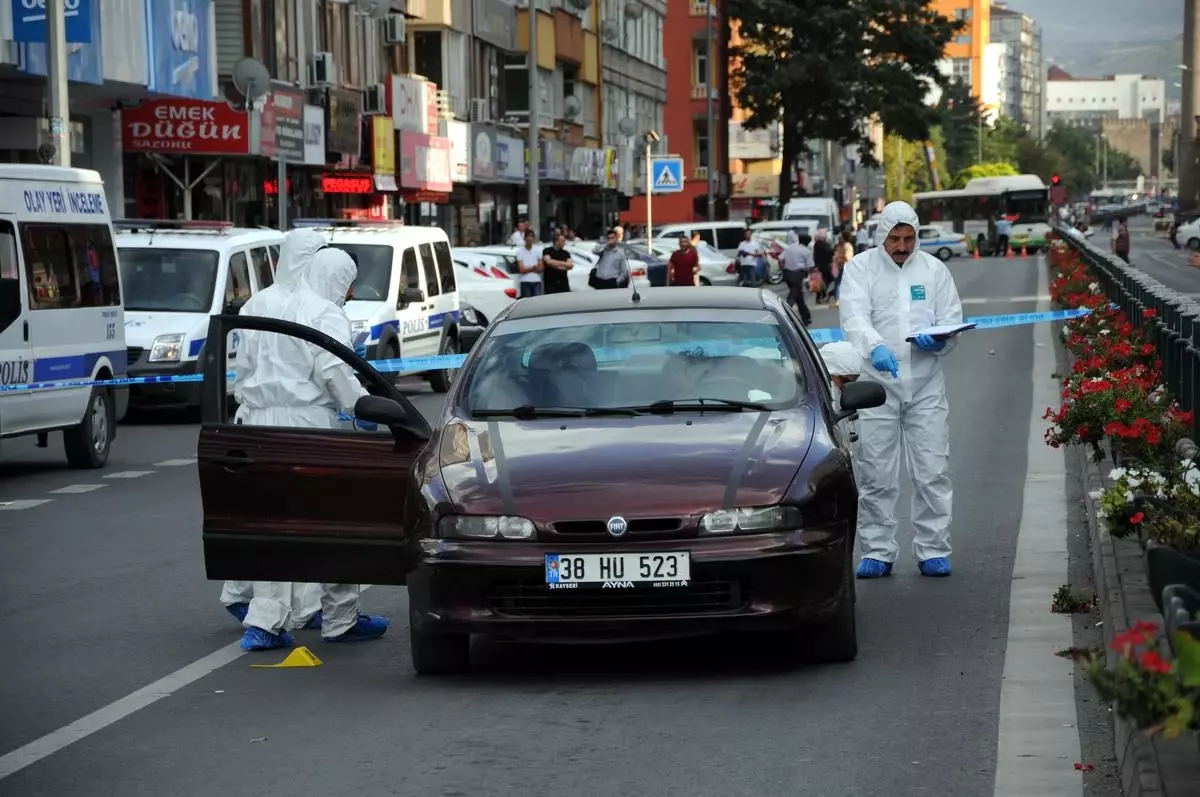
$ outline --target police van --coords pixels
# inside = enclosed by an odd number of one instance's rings
[[[125,334],[128,347],[126,364],[131,377],[199,374],[210,315],[236,312],[252,295],[274,283],[274,272],[283,238],[282,232],[264,228],[236,228],[230,222],[212,221],[125,220],[114,222],[125,300]],[[130,400],[134,409],[199,407],[200,382],[168,382],[132,386]],[[237,350],[238,334],[232,334],[229,346],[231,358]]]
[[[325,235],[330,246],[345,250],[356,263],[358,274],[345,309],[351,321],[356,349],[368,359],[412,358],[463,353],[459,335],[461,312],[451,248],[446,233],[437,227],[409,226],[397,221],[299,219],[294,226],[311,228]],[[447,391],[457,369],[445,369],[425,373],[435,391]]]
[[[118,422],[124,417],[128,401],[128,389],[89,384],[126,375],[126,360],[122,286],[102,179],[96,171],[44,165],[0,164],[0,437],[38,434],[39,446],[46,447],[48,432],[62,430],[67,460],[75,468],[99,468],[106,464]],[[13,389],[34,382],[37,387]]]

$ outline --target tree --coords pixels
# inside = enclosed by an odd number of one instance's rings
[[[1010,162],[986,162],[972,165],[958,172],[955,176],[952,187],[957,188],[965,187],[970,180],[978,178],[1012,176],[1018,176],[1021,172]]]
[[[972,95],[970,85],[960,80],[952,80],[942,93],[937,108],[946,150],[946,168],[949,173],[956,173],[977,162],[980,148],[982,117],[979,101]]]
[[[895,134],[886,136],[883,151],[883,165],[886,183],[886,193],[889,200],[898,200],[912,203],[914,193],[934,190],[924,153],[925,141],[916,142],[906,141]],[[927,139],[933,143],[940,178],[945,182],[945,165],[947,158],[942,143],[942,135],[940,129],[934,128]]]
[[[740,105],[751,114],[744,124],[748,129],[761,129],[781,120],[783,174],[792,175],[797,156],[811,141],[828,140],[858,148],[862,165],[877,166],[865,121],[876,118],[890,132],[912,141],[925,140],[937,118],[936,110],[925,105],[930,84],[945,85],[939,66],[946,46],[965,23],[945,18],[931,9],[928,0],[730,0],[728,14],[738,21],[744,45],[736,49],[732,83]],[[791,179],[781,181],[779,202],[786,203],[791,195]]]

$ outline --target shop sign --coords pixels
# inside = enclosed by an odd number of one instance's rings
[[[453,120],[442,120],[440,124],[440,135],[450,141],[451,147],[451,173],[452,181],[456,183],[469,183],[471,179],[470,154],[470,129],[467,123]]]
[[[147,33],[148,89],[153,92],[200,99],[211,99],[216,95],[211,55],[213,49],[210,34],[212,0],[145,0],[145,16]]]
[[[276,112],[272,98],[268,95],[260,112],[249,117],[251,125],[252,137],[256,136],[258,146],[256,150],[252,150],[251,154],[256,154],[269,159],[276,159],[278,153],[276,123]]]
[[[307,165],[324,165],[326,161],[326,145],[324,109],[318,106],[310,105],[303,105],[303,163]]]
[[[451,145],[449,139],[410,132],[402,132],[400,136],[401,151],[400,183],[403,188],[424,191],[448,193],[453,189],[451,173]]]
[[[765,174],[735,174],[731,176],[732,182],[732,196],[740,198],[759,198],[776,197],[779,193],[779,175]]]
[[[305,109],[303,93],[298,90],[281,86],[274,86],[270,104],[274,111],[277,157],[281,157],[289,163],[299,164],[305,162]]]
[[[327,150],[357,158],[361,150],[361,92],[333,89],[329,89],[328,94]]]
[[[585,147],[577,147],[569,149],[569,181],[586,185],[589,181],[589,174],[592,162],[589,149]]]
[[[540,178],[551,180],[563,181],[567,179],[568,167],[562,142],[550,140],[541,140],[539,144],[541,155],[538,165],[538,173]]]
[[[407,131],[428,134],[428,115],[429,95],[432,93],[428,81],[414,79],[392,74],[386,86],[387,103],[397,132]]]
[[[87,39],[82,39],[69,33],[67,41],[75,43],[67,47],[66,62],[67,79],[71,82],[104,85],[103,52],[101,41],[101,18],[99,0],[78,0],[77,16],[67,16],[68,32],[73,28],[82,37],[82,27],[86,25],[90,32]],[[17,42],[22,40],[17,37],[18,19],[41,16],[41,21],[31,20],[24,23],[26,43],[17,43],[17,66],[20,71],[30,75],[47,76],[49,67],[48,49],[46,43],[44,8],[47,0],[13,0],[14,38]],[[41,31],[40,37],[34,33],[39,27]],[[16,11],[21,6],[21,17]],[[28,5],[36,6],[26,11]]]
[[[373,175],[365,174],[335,174],[324,174],[321,179],[321,189],[324,194],[370,194],[375,192]]]
[[[395,175],[395,131],[393,121],[390,117],[381,115],[371,116],[372,130],[372,165],[376,185],[380,191],[397,191]]]
[[[248,117],[246,113],[234,110],[227,103],[185,99],[146,100],[136,107],[121,111],[123,150],[130,151],[222,155],[245,155],[250,152]]]
[[[475,37],[501,50],[512,52],[518,51],[518,31],[516,11],[513,5],[502,0],[473,0],[473,29]]]
[[[476,123],[470,125],[471,152],[470,156],[472,177],[475,182],[488,183],[497,179],[497,165],[496,161],[497,145],[497,133],[495,128],[489,125]]]
[[[523,183],[526,179],[526,148],[523,140],[497,133],[496,140],[496,179],[501,182]]]
[[[48,0],[12,0],[12,41],[23,43],[45,43],[47,39],[47,12]],[[93,43],[91,19],[98,9],[92,8],[92,0],[63,0],[62,4],[66,35],[64,40],[68,43]]]

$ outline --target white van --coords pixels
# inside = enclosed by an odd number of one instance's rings
[[[747,224],[743,221],[723,221],[670,224],[653,230],[654,239],[690,237],[695,233],[705,242],[722,253],[731,257],[736,256],[737,250],[744,239],[744,234]]]
[[[0,164],[0,388],[31,383],[84,382],[125,376],[126,361],[122,287],[102,178],[96,171],[43,165]],[[85,385],[79,387],[0,391],[0,438],[37,433],[43,446],[46,433],[61,429],[68,462],[75,468],[99,468],[106,464],[117,423],[124,417],[128,402],[128,389]]]
[[[818,228],[822,228],[833,231],[841,225],[840,208],[834,199],[826,197],[802,197],[792,199],[785,205],[782,215],[782,221],[805,220],[814,222]]]
[[[328,237],[329,245],[350,253],[359,271],[345,310],[352,322],[356,349],[368,359],[412,358],[463,353],[458,334],[461,312],[454,264],[448,237],[441,228],[405,225],[398,221],[316,220],[300,219],[294,225],[312,228]],[[436,392],[446,392],[457,369],[444,369],[425,374]]]
[[[202,371],[202,356],[211,314],[235,313],[252,295],[274,283],[274,269],[284,234],[266,228],[236,228],[230,222],[143,220],[115,221],[122,280],[125,292],[125,332],[128,349],[127,365],[130,376],[138,377],[191,374]],[[129,389],[133,408],[198,408],[202,385],[196,382],[135,385]],[[235,332],[229,344],[231,358],[236,351],[238,337]]]

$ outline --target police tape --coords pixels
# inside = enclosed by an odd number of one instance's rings
[[[81,379],[77,380],[45,381],[0,386],[0,394],[27,391],[46,391],[95,387],[123,387],[149,385],[198,383],[203,381],[203,373],[193,373],[135,377],[119,377],[102,380]],[[995,329],[1069,320],[1087,315],[1091,310],[1081,308],[1077,309],[974,317],[964,319],[964,323],[974,323],[977,329]],[[467,357],[463,354],[455,354],[368,361],[378,372],[390,374],[413,374],[439,370],[450,370],[462,367]],[[651,346],[637,346],[638,354],[681,352],[703,349],[705,354],[715,356],[724,353],[739,353],[756,346],[774,347],[777,343],[768,339],[748,341],[692,341]],[[808,329],[812,341],[819,345],[846,340],[843,330],[836,328]],[[628,349],[596,350],[598,362],[614,361],[628,356]],[[229,371],[225,377],[232,382],[235,378],[234,371]]]

